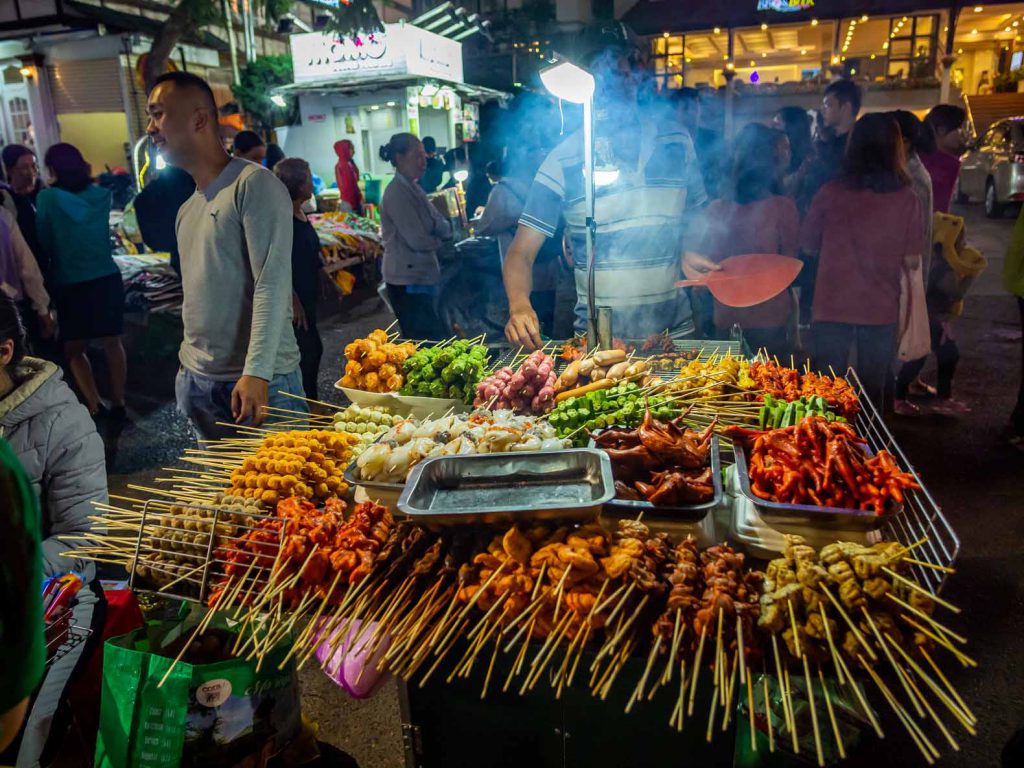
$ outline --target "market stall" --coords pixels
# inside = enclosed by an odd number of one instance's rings
[[[216,617],[235,617],[232,656],[279,669],[316,662],[349,694],[363,698],[388,674],[402,681],[411,765],[484,765],[531,760],[541,765],[648,764],[684,749],[700,764],[731,764],[733,754],[796,753],[820,765],[844,758],[865,738],[909,739],[927,764],[976,728],[976,719],[945,673],[955,665],[974,666],[958,628],[960,609],[938,596],[956,558],[959,540],[861,388],[855,373],[825,375],[743,356],[735,341],[704,346],[657,337],[589,354],[575,341],[531,353],[489,348],[472,339],[416,344],[379,330],[346,346],[346,374],[339,384],[350,403],[311,419],[279,409],[275,426],[187,453],[190,470],[175,470],[137,500],[108,507],[98,519],[125,536],[98,535],[75,555],[123,563],[132,573],[132,588],[208,607],[162,667],[166,679],[190,648],[201,647]],[[598,727],[621,738],[594,740]]]

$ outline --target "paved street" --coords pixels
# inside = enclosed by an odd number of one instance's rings
[[[997,765],[1000,750],[1015,728],[1024,724],[1024,668],[1018,655],[1024,630],[1022,591],[1024,587],[1024,491],[1021,486],[1023,455],[1010,448],[1003,433],[1016,393],[1020,368],[1020,326],[1015,303],[1000,287],[1002,258],[1014,219],[986,221],[977,205],[967,207],[968,239],[990,259],[989,268],[976,285],[957,328],[962,357],[955,394],[972,405],[974,412],[966,418],[926,417],[894,421],[893,429],[962,539],[957,575],[952,578],[944,595],[965,609],[951,624],[971,637],[970,651],[980,664],[977,670],[951,670],[951,678],[980,719],[979,736],[959,739],[962,751],[944,756],[941,765],[969,767]],[[171,404],[175,363],[171,347],[154,344],[144,350],[145,364],[131,369],[133,423],[122,433],[110,467],[112,493],[122,493],[129,482],[147,485],[190,443],[187,431]],[[304,674],[306,714],[321,723],[321,738],[351,753],[363,768],[393,768],[401,763],[397,703],[393,687],[388,687],[369,702],[352,702],[318,673]],[[332,384],[340,375],[344,343],[380,325],[384,314],[376,295],[361,300],[351,299],[331,308],[321,325],[326,348],[321,379],[321,398],[334,401]],[[893,732],[880,748],[856,755],[847,765],[880,767],[922,763],[907,735]]]

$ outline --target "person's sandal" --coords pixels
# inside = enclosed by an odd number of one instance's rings
[[[896,415],[910,417],[920,415],[921,411],[919,406],[906,400],[895,400],[893,406],[893,410]]]
[[[954,416],[965,415],[971,413],[971,408],[966,404],[961,401],[951,398],[938,398],[928,405],[928,410],[932,413],[943,415]]]
[[[933,398],[937,397],[937,389],[923,381],[919,377],[910,383],[908,389],[908,393],[913,396],[923,398]]]

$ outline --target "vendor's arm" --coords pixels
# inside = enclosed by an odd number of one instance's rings
[[[524,346],[530,349],[536,349],[543,345],[540,335],[540,329],[538,317],[530,302],[530,296],[532,289],[532,269],[536,258],[546,239],[545,234],[521,223],[505,257],[503,268],[503,278],[509,304],[510,317],[506,327],[506,336],[513,345]]]
[[[25,296],[30,300],[33,308],[38,315],[48,318],[50,298],[44,286],[44,280],[37,261],[24,237],[16,220],[4,209],[3,213],[10,232],[11,244]]]
[[[291,258],[293,234],[291,200],[285,187],[273,174],[260,172],[251,174],[239,188],[236,203],[240,213],[253,282],[253,294],[249,341],[243,373],[231,393],[232,413],[237,423],[248,423],[256,427],[262,423],[269,400],[268,384],[276,372],[274,368],[283,328],[287,328],[290,319],[292,287]]]
[[[580,134],[567,139],[550,153],[540,167],[531,186],[519,220],[519,227],[506,255],[503,268],[503,276],[511,316],[506,327],[506,336],[511,343],[533,349],[541,347],[540,328],[537,316],[530,303],[533,264],[545,240],[556,235],[562,218],[565,196],[565,182],[562,159],[567,151],[571,153],[582,139]]]
[[[291,262],[293,231],[291,202],[285,186],[271,174],[259,172],[248,177],[239,193],[238,206],[242,216],[242,223],[253,280],[253,304],[250,336],[243,375],[270,381],[274,376],[274,369],[282,328],[286,328],[291,306],[292,285]]]

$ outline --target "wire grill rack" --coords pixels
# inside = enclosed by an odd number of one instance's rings
[[[73,608],[68,608],[56,619],[46,627],[46,666],[48,667],[54,664],[87,640],[92,633],[90,628],[73,625]]]
[[[882,531],[886,537],[907,545],[926,539],[915,551],[919,553],[918,558],[947,568],[952,566],[959,554],[960,540],[922,479],[883,421],[875,405],[867,395],[854,369],[850,368],[845,375],[860,399],[861,411],[854,423],[858,433],[865,437],[874,451],[885,450],[894,456],[900,468],[912,475],[921,488],[906,492],[902,511],[891,518]],[[937,591],[943,586],[947,575],[944,571],[920,566],[913,566],[919,582]]]
[[[240,507],[193,504],[170,504],[149,500],[143,505],[133,558],[129,568],[129,583],[132,589],[191,602],[206,603],[218,582],[228,577],[228,566],[235,565],[228,555],[254,534],[260,536],[259,552],[250,552],[254,560],[252,567],[243,566],[241,593],[258,590],[260,585],[268,583],[282,540],[284,530],[283,519],[256,511],[237,511]]]

